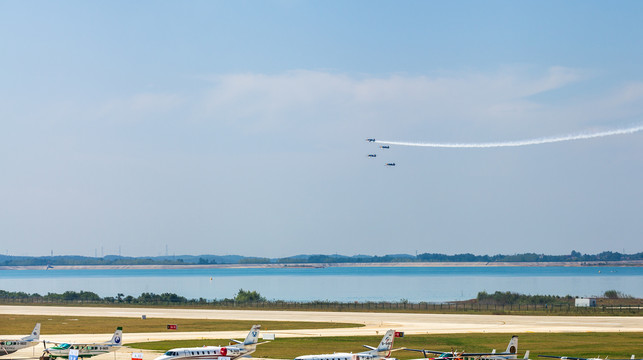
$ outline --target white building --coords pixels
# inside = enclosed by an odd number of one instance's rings
[[[575,306],[578,307],[596,307],[596,299],[594,298],[576,298],[575,301]]]

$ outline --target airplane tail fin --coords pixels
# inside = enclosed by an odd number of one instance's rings
[[[508,353],[515,355],[517,354],[518,348],[518,337],[517,335],[513,335],[511,339],[505,352]]]
[[[525,353],[523,360],[524,358],[524,360],[528,360],[529,358],[530,351],[528,349]]]
[[[121,346],[122,342],[122,327],[117,327],[117,328],[108,344],[116,346]]]
[[[244,342],[243,341],[243,345],[252,345],[257,344],[259,336],[261,325],[253,325]]]
[[[395,330],[388,330],[382,339],[382,340],[378,346],[377,349],[378,352],[390,352],[393,346],[394,337],[395,333]]]
[[[40,333],[40,328],[41,324],[37,322],[33,330],[30,335],[27,336],[22,338],[22,340],[31,341],[39,341]]]

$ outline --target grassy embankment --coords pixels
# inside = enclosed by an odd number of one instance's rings
[[[614,359],[628,359],[633,354],[642,355],[643,333],[524,333],[519,335],[519,347],[521,357],[526,350],[530,350],[530,358],[535,359],[538,354],[563,355],[581,357],[608,357]],[[298,338],[278,338],[274,341],[257,347],[257,351],[251,356],[280,359],[292,359],[299,355],[341,352],[359,352],[367,350],[361,344],[377,346],[382,336],[369,336],[367,337],[320,337]],[[459,351],[478,352],[488,352],[495,348],[499,352],[504,351],[512,334],[482,333],[471,334],[410,335],[395,340],[394,347],[401,347],[442,351],[454,349]],[[164,351],[172,348],[185,347],[200,347],[204,345],[228,345],[228,339],[166,341],[125,344],[131,348]],[[400,359],[422,358],[419,352],[397,351],[390,356]]]
[[[245,321],[209,319],[183,319],[149,318],[144,320],[140,318],[98,317],[80,316],[76,317],[43,315],[10,315],[0,314],[1,334],[7,334],[24,335],[29,333],[37,322],[41,322],[41,334],[71,334],[88,333],[92,334],[111,333],[119,326],[123,327],[126,339],[127,333],[154,332],[165,332],[167,324],[176,324],[180,332],[217,331],[240,331],[249,330],[253,324],[262,324],[262,329],[269,330],[339,328],[360,327],[364,325],[358,324],[331,322],[315,322]]]

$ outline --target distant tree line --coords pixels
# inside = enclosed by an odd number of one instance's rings
[[[183,259],[171,260],[159,260],[143,257],[107,257],[99,258],[93,257],[71,256],[39,257],[21,257],[3,256],[4,260],[0,260],[0,265],[5,266],[46,266],[69,265],[176,265],[185,264]]]
[[[616,252],[607,251],[596,254],[582,254],[576,250],[567,255],[550,255],[530,253],[507,255],[476,255],[468,253],[451,255],[432,253],[424,253],[416,255],[402,254],[378,256],[358,255],[353,256],[333,255],[301,255],[274,259],[262,257],[222,256],[210,255],[192,256],[186,255],[174,257],[133,257],[109,256],[101,257],[63,256],[24,257],[0,255],[0,266],[46,266],[71,265],[198,265],[224,263],[251,264],[267,264],[274,263],[281,264],[304,263],[318,264],[333,263],[371,263],[410,262],[542,262],[596,262],[629,261],[643,260],[643,252],[632,254],[623,254]]]
[[[543,304],[555,305],[573,303],[575,298],[570,295],[563,296],[549,295],[528,295],[511,292],[502,292],[498,291],[490,294],[484,291],[478,293],[476,300],[478,303],[485,304],[507,305],[526,304],[531,304],[545,305]],[[631,299],[633,296],[626,295],[621,292],[614,290],[604,291],[603,298],[612,299]]]
[[[191,299],[172,293],[157,294],[146,292],[136,297],[119,293],[114,297],[110,296],[102,297],[93,292],[85,291],[67,291],[63,293],[49,293],[43,296],[37,293],[13,292],[0,290],[0,301],[22,301],[54,303],[84,302],[110,304],[157,305],[225,305],[234,304],[238,305],[262,303],[276,305],[288,304],[325,305],[332,304],[341,306],[346,305],[351,306],[358,302],[332,302],[326,301],[290,302],[279,300],[268,300],[256,291],[239,289],[235,297],[222,299],[207,299],[203,298]],[[556,306],[573,304],[575,297],[568,295],[564,296],[548,295],[527,295],[518,293],[497,291],[493,293],[483,291],[478,293],[476,299],[451,303],[462,303],[486,305],[541,305]],[[633,297],[614,290],[607,290],[602,297],[606,299],[633,299]],[[395,303],[400,304],[413,304],[404,298]],[[417,304],[427,304],[426,302],[414,303]]]
[[[478,303],[485,304],[510,305],[513,304],[566,304],[574,301],[571,295],[564,296],[546,295],[526,295],[517,293],[496,291],[495,293],[490,294],[484,291],[479,292],[476,299]]]
[[[209,300],[204,298],[195,299],[191,299],[172,293],[167,293],[157,294],[146,292],[137,297],[132,296],[119,293],[114,297],[108,296],[104,298],[93,292],[85,291],[67,291],[61,294],[55,293],[49,293],[45,295],[41,295],[37,293],[30,294],[25,292],[13,292],[0,290],[0,300],[6,299],[15,300],[33,300],[45,302],[85,302],[106,303],[111,304],[116,303],[139,304],[202,304],[222,302],[234,302],[238,303],[259,302],[263,302],[267,301],[265,297],[261,296],[257,291],[248,291],[240,289],[233,299]]]
[[[467,253],[465,254],[449,255],[424,253],[417,256],[419,261],[433,262],[583,262],[622,261],[643,260],[643,252],[632,254],[623,254],[616,252],[606,251],[595,255],[585,254],[576,251],[572,251],[570,255],[550,255],[531,253],[508,255],[476,255]]]

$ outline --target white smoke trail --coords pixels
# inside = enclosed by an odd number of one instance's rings
[[[600,132],[588,133],[579,133],[567,135],[541,138],[498,142],[476,143],[427,143],[409,142],[391,141],[375,140],[376,143],[391,145],[411,146],[420,147],[447,148],[485,148],[508,147],[515,147],[569,141],[596,138],[617,135],[630,134],[643,131],[643,125],[639,125],[634,127],[609,130]]]

